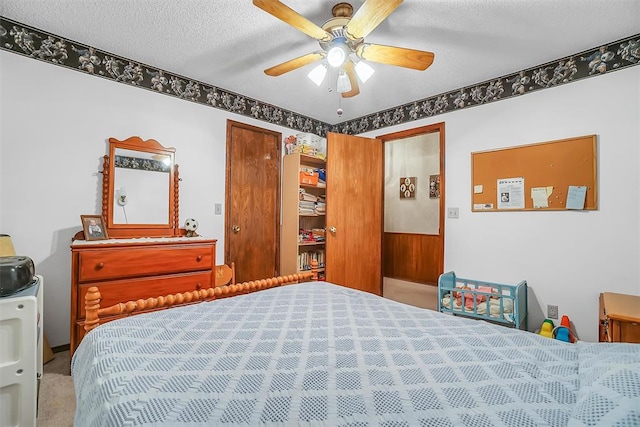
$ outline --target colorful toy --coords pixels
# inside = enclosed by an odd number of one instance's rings
[[[553,330],[555,338],[562,341],[573,343],[576,341],[572,333],[570,323],[568,316],[564,315],[561,320],[561,324]]]
[[[555,338],[562,341],[566,342],[570,342],[570,330],[567,328],[563,326],[559,326],[554,329],[555,333]]]
[[[540,335],[550,338],[553,338],[554,325],[553,321],[549,319],[545,319],[543,322],[539,332]]]
[[[197,220],[192,218],[189,218],[185,220],[186,237],[197,237],[198,235],[196,231],[199,225]]]

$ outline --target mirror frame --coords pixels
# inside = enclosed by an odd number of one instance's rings
[[[165,148],[154,139],[144,140],[137,136],[133,136],[125,140],[121,141],[115,138],[109,138],[109,155],[104,155],[103,170],[102,201],[102,214],[107,226],[109,238],[171,237],[180,235],[179,222],[179,179],[178,166],[175,162],[175,148]],[[113,202],[114,198],[115,164],[115,152],[116,148],[165,155],[169,156],[171,160],[171,167],[169,173],[169,210],[168,214],[169,222],[165,224],[114,224],[114,207]]]

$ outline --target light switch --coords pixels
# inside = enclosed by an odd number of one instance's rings
[[[447,209],[447,217],[450,218],[459,218],[459,208],[457,207],[451,207]]]
[[[215,206],[215,215],[221,215],[222,213],[222,205],[220,203],[216,203]]]

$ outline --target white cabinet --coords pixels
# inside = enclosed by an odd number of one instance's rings
[[[36,276],[37,283],[14,295],[0,298],[0,426],[7,426],[34,427],[36,423],[38,381],[43,371],[43,298],[43,280],[41,276]]]

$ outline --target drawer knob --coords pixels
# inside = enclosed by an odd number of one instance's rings
[[[196,286],[196,290],[200,290],[202,286],[201,283],[197,283]]]
[[[96,265],[96,269],[102,269],[104,267],[104,263],[102,262],[101,262]]]
[[[202,260],[202,255],[198,255],[196,259],[198,262]]]

